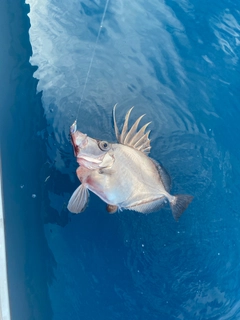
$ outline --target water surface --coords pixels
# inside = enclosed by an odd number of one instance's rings
[[[6,8],[9,17],[10,33],[9,54],[14,62],[9,66],[8,105],[5,124],[8,140],[3,139],[3,168],[5,172],[6,224],[9,240],[10,295],[12,299],[13,319],[17,319],[17,313],[27,314],[29,319],[190,319],[236,319],[240,317],[239,260],[239,175],[239,147],[240,93],[239,68],[240,42],[240,6],[233,1],[185,1],[110,1],[97,45],[96,40],[105,5],[105,1],[83,1],[27,0],[29,6],[20,1],[19,7],[11,1]],[[77,116],[79,129],[93,137],[115,141],[111,112],[116,101],[119,124],[123,121],[125,113],[133,105],[132,121],[145,112],[145,121],[151,121],[152,157],[161,162],[170,174],[173,181],[172,193],[188,193],[194,195],[194,201],[176,224],[169,208],[148,215],[127,211],[109,215],[103,202],[92,194],[88,208],[81,215],[71,215],[66,208],[68,199],[79,183],[74,172],[77,168],[68,135],[69,127]],[[95,45],[96,49],[84,95],[83,89]],[[9,150],[10,140],[17,143],[14,148]],[[13,290],[17,278],[21,289]],[[13,192],[15,205],[10,201]],[[8,171],[13,179],[8,179]]]

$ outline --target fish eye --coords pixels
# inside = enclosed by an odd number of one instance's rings
[[[102,151],[106,151],[110,149],[110,144],[106,141],[100,141],[98,145],[99,145],[99,147]]]

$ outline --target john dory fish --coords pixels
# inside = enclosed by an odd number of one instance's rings
[[[91,138],[77,130],[76,120],[70,128],[70,132],[75,155],[80,166],[78,168],[76,172],[81,184],[75,191],[69,201],[68,206],[69,211],[76,213],[82,212],[85,208],[88,202],[89,194],[89,190],[93,192],[107,203],[107,208],[108,212],[113,213],[118,209],[127,209],[137,211],[143,213],[149,213],[158,210],[168,202],[170,204],[174,218],[177,220],[185,209],[187,208],[193,197],[189,195],[176,195],[174,196],[170,194],[170,178],[162,166],[148,156],[151,148],[150,144],[149,133],[145,131],[149,123],[145,124],[139,131],[138,126],[140,121],[144,115],[140,116],[135,122],[132,127],[128,130],[128,123],[130,114],[133,108],[127,112],[121,133],[118,128],[115,115],[116,109],[114,105],[113,114],[114,128],[118,143],[110,143],[106,141]]]

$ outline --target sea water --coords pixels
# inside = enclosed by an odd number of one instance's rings
[[[1,145],[3,177],[4,206],[8,260],[9,290],[12,319],[98,320],[127,319],[159,320],[186,319],[234,320],[240,318],[239,256],[240,206],[239,180],[240,176],[239,126],[240,120],[240,4],[235,1],[166,0],[162,1],[109,1],[98,41],[96,41],[106,1],[84,1],[28,0],[26,5],[23,1],[3,0],[1,14],[5,20],[1,53]],[[118,124],[122,123],[126,112],[133,104],[132,121],[145,112],[144,122],[151,121],[152,157],[164,166],[172,178],[172,194],[187,193],[194,196],[194,200],[178,222],[174,221],[169,206],[158,212],[146,215],[129,211],[109,215],[103,202],[92,193],[87,209],[79,215],[68,213],[66,206],[71,194],[80,185],[75,173],[77,167],[69,137],[69,127],[76,118],[81,131],[95,138],[115,141],[112,119],[112,107],[118,102],[117,113]],[[95,49],[91,67],[89,66]],[[88,72],[89,76],[83,91]]]

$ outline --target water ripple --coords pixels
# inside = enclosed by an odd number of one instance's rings
[[[78,184],[75,174],[76,166],[68,136],[69,127],[76,116],[105,3],[104,1],[84,1],[28,0],[30,7],[29,15],[31,26],[29,31],[33,54],[29,62],[38,67],[34,75],[38,80],[38,90],[42,92],[42,101],[48,126],[37,134],[46,142],[48,158],[41,171],[41,181],[45,181],[43,188],[45,222],[55,225],[53,234],[49,232],[47,237],[60,269],[55,271],[58,281],[49,288],[51,296],[61,298],[60,293],[65,291],[66,310],[72,310],[72,320],[84,310],[94,318],[99,313],[105,319],[120,319],[129,315],[132,319],[236,319],[240,316],[239,266],[239,150],[236,146],[239,134],[239,61],[240,25],[239,8],[230,1],[214,2],[180,0],[115,2],[109,4],[80,111],[78,121],[82,131],[94,137],[115,141],[111,114],[113,105],[118,101],[117,116],[120,124],[130,106],[135,105],[130,122],[140,115],[146,112],[146,121],[151,121],[152,157],[161,162],[170,174],[173,181],[172,193],[188,193],[194,195],[194,201],[176,224],[168,207],[149,216],[126,211],[111,215],[105,214],[105,205],[93,195],[86,212],[69,220],[66,204],[74,185]],[[70,285],[67,291],[59,288],[66,288],[66,283]]]

